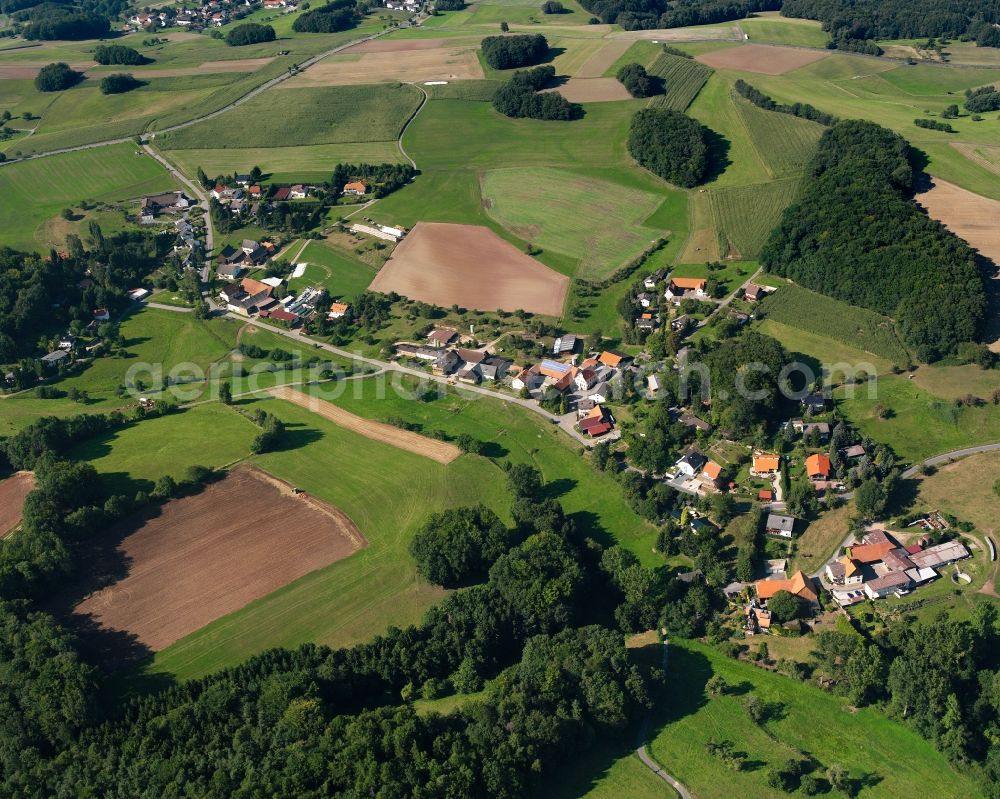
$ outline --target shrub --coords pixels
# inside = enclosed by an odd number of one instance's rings
[[[41,69],[35,79],[35,87],[41,92],[52,92],[64,90],[74,85],[82,78],[82,74],[70,68],[67,63],[60,62],[47,65]]]
[[[253,23],[244,23],[235,27],[228,32],[225,38],[227,44],[231,46],[244,46],[264,42],[274,41],[277,36],[272,26]]]
[[[508,69],[539,64],[548,55],[548,44],[545,36],[538,34],[531,35],[493,36],[484,38],[481,43],[482,54],[489,65],[495,69]]]
[[[619,69],[616,78],[629,92],[633,97],[643,98],[662,93],[662,89],[657,78],[649,75],[644,67],[637,63],[630,63]]]
[[[104,95],[124,93],[132,90],[144,85],[144,82],[138,80],[130,74],[119,73],[106,76],[101,81],[100,86],[100,90]]]
[[[632,120],[628,142],[629,151],[639,164],[665,180],[686,188],[692,187],[703,180],[708,170],[708,147],[703,127],[695,120],[678,111],[654,108],[647,108],[636,113]]]
[[[557,0],[545,0],[541,8],[543,14],[551,15],[552,14],[561,14],[566,13],[566,10],[562,4],[562,3]]]

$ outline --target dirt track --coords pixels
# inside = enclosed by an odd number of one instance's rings
[[[432,80],[482,79],[484,75],[473,45],[453,45],[445,47],[425,48],[388,51],[359,51],[355,48],[350,49],[352,60],[325,60],[281,84],[281,88],[370,84],[384,82],[417,82]],[[378,42],[365,43],[372,45]]]
[[[387,424],[360,417],[324,400],[316,398],[287,387],[279,387],[268,391],[273,396],[288,401],[313,412],[341,427],[366,437],[412,453],[426,457],[443,464],[448,464],[461,455],[461,450],[455,445]]]
[[[30,472],[18,472],[6,479],[0,481],[0,538],[2,538],[15,528],[21,522],[22,511],[25,498],[35,485],[34,475]]]
[[[574,77],[581,78],[595,78],[602,77],[609,67],[632,46],[632,42],[624,39],[608,40],[608,42],[577,69]]]
[[[694,59],[714,68],[738,70],[770,75],[780,75],[827,57],[829,52],[754,44],[745,44],[737,47],[732,47],[697,55]]]
[[[88,615],[105,628],[131,633],[144,645],[155,651],[315,570],[347,556],[367,543],[347,515],[315,499],[293,495],[291,487],[251,466],[240,466],[224,479],[207,487],[201,494],[167,502],[160,515],[147,521],[118,547],[129,566],[127,577],[83,600],[73,612]]]
[[[519,309],[548,316],[561,316],[570,279],[545,266],[524,253],[486,227],[469,225],[419,222],[396,248],[371,285],[371,290],[387,293],[393,291],[411,298],[446,307],[453,305],[487,311]]]

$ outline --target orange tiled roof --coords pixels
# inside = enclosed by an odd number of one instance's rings
[[[780,462],[780,456],[772,454],[760,454],[753,456],[753,469],[757,472],[762,472],[775,471],[779,468]]]
[[[612,367],[617,367],[622,362],[623,358],[622,356],[616,353],[608,351],[602,351],[598,360],[603,364]]]
[[[801,598],[813,602],[817,600],[817,595],[813,586],[811,578],[807,578],[801,570],[793,574],[791,578],[787,579],[757,581],[754,585],[758,598],[766,600],[772,597],[778,592],[783,590]]]
[[[671,278],[670,283],[679,288],[687,290],[692,290],[703,289],[706,284],[706,279],[698,278],[692,278],[674,277],[676,278]]]
[[[715,480],[721,475],[721,466],[713,461],[709,460],[704,467],[703,471],[710,479]]]
[[[810,477],[826,477],[830,474],[831,468],[831,464],[828,456],[824,454],[813,454],[806,458],[805,464],[807,473]]]

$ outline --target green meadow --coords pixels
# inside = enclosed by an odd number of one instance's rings
[[[295,261],[308,263],[304,276],[289,280],[289,289],[299,291],[310,286],[321,285],[326,288],[332,298],[352,301],[365,290],[374,278],[376,273],[372,267],[340,250],[336,250],[317,241],[310,241]]]
[[[39,239],[44,224],[67,207],[74,207],[84,200],[117,201],[139,199],[143,194],[167,191],[176,186],[176,182],[161,165],[131,144],[119,144],[2,166],[0,172],[0,244],[27,250],[48,249]]]

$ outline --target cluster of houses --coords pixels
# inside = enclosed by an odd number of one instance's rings
[[[960,541],[952,540],[931,546],[926,539],[904,547],[886,531],[876,529],[866,534],[859,543],[847,547],[844,555],[827,563],[824,574],[833,587],[832,594],[836,602],[843,607],[892,595],[901,596],[939,576],[937,569],[970,557],[969,551]]]
[[[424,4],[419,0],[384,0],[384,6],[389,9],[394,10],[405,11],[414,14],[422,10]]]
[[[495,383],[505,378],[511,365],[510,361],[496,356],[485,349],[469,349],[457,346],[459,338],[457,332],[444,328],[435,328],[428,335],[426,345],[418,345],[404,342],[396,345],[395,349],[399,356],[430,363],[433,375],[452,377],[458,382],[470,385],[476,385],[484,382]]]
[[[814,580],[799,569],[789,577],[785,577],[786,560],[768,561],[768,576],[753,583],[753,596],[744,608],[745,617],[744,630],[748,636],[770,631],[773,621],[771,612],[766,605],[778,593],[784,591],[810,606],[818,605],[818,593]],[[747,586],[738,583],[727,587],[726,592],[730,594],[735,590],[742,591]]]
[[[273,256],[277,249],[273,242],[261,242],[251,239],[245,239],[239,248],[226,246],[217,257],[216,273],[219,278],[230,281],[237,280],[249,269],[263,265],[267,260]]]
[[[202,29],[212,27],[221,27],[231,20],[244,16],[252,9],[261,8],[286,12],[297,10],[298,0],[207,0],[199,5],[187,4],[146,11],[137,11],[129,17],[124,27],[126,31],[146,31],[174,27],[193,29]]]
[[[203,249],[203,242],[198,236],[195,228],[188,219],[188,211],[197,204],[182,191],[175,191],[162,194],[146,196],[141,199],[139,210],[139,220],[141,224],[153,224],[161,220],[163,215],[175,216],[179,214],[182,216],[174,221],[176,240],[173,249],[175,253],[182,254],[184,268],[194,268],[197,260],[197,252]],[[206,279],[208,275],[203,275],[202,280]]]
[[[324,294],[324,290],[317,288],[309,288],[296,295],[289,295],[279,299],[273,294],[283,281],[279,278],[267,278],[260,280],[246,277],[223,288],[218,296],[226,305],[227,310],[247,316],[257,315],[260,319],[268,319],[288,324],[292,328],[298,327],[302,320],[313,318],[319,311],[318,306]],[[338,319],[349,315],[350,307],[347,303],[333,302],[326,313],[327,319]]]

